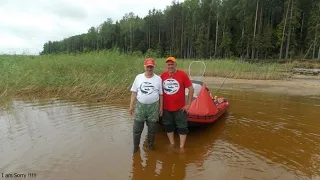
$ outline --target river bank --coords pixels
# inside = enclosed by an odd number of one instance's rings
[[[129,98],[130,94],[129,90],[136,75],[143,72],[143,61],[146,57],[123,54],[113,51],[103,51],[80,54],[68,54],[33,56],[8,56],[4,55],[0,56],[0,99],[8,97],[15,97],[19,98],[23,96],[32,98],[45,97],[59,97],[69,99],[103,102]],[[204,60],[205,64],[205,82],[210,86],[214,88],[219,88],[227,76],[225,84],[220,88],[225,89],[259,90],[259,91],[295,94],[304,95],[319,95],[319,85],[317,80],[296,79],[292,77],[291,69],[298,65],[294,63],[252,63],[236,60],[221,59],[219,60]],[[188,72],[189,66],[196,59],[187,59],[189,60],[178,59],[178,68]],[[156,64],[155,72],[158,74],[166,70],[164,58],[156,58]],[[201,63],[192,65],[191,76],[201,75],[203,67]]]
[[[212,93],[218,96],[223,96],[221,91],[236,91],[255,92],[262,93],[286,95],[293,96],[308,96],[315,97],[320,99],[320,76],[312,76],[294,75],[291,79],[287,80],[257,80],[237,79],[217,77],[204,77],[203,80]],[[79,101],[92,102],[123,103],[129,101],[130,97],[130,86],[117,87],[117,89],[112,89],[106,88],[101,85],[96,85],[100,88],[95,89],[94,91],[82,92],[75,88],[64,88],[59,91],[51,90],[50,89],[34,91],[33,89],[24,89],[15,95],[9,96],[6,98],[11,99],[26,99],[49,98],[53,98],[73,100]],[[5,98],[3,95],[1,99]]]
[[[231,90],[239,90],[252,91],[263,92],[283,94],[289,95],[308,96],[320,96],[320,76],[313,76],[295,75],[291,78],[286,80],[257,80],[237,79],[233,79],[217,77],[204,77],[203,80],[210,89],[212,93],[216,93],[220,87],[219,91],[224,89]]]

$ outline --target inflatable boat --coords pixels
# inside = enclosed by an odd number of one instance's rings
[[[218,98],[212,96],[209,90],[203,82],[201,81],[192,80],[192,83],[195,90],[194,93],[193,100],[187,113],[187,119],[190,125],[191,124],[205,124],[212,123],[220,118],[227,110],[229,106],[229,103],[227,99],[222,97]],[[188,89],[186,89],[186,101],[187,103],[188,93]]]

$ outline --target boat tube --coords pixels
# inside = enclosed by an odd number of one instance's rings
[[[199,81],[192,80],[192,83],[195,90],[193,100],[187,113],[187,119],[189,122],[196,123],[200,123],[204,124],[211,123],[215,121],[221,117],[227,110],[229,106],[229,103],[227,99],[223,98],[214,98],[209,91],[209,90],[203,82]],[[186,89],[186,101],[187,103],[188,93],[188,89]]]

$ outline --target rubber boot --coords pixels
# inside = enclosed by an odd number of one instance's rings
[[[141,136],[141,134],[134,134],[133,137],[133,145],[134,143],[133,153],[137,152],[139,149],[140,142]]]
[[[148,134],[148,148],[153,151],[155,150],[154,143],[154,135],[152,134]]]

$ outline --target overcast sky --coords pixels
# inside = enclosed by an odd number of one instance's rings
[[[59,40],[74,35],[86,32],[92,26],[96,27],[109,18],[115,21],[121,19],[125,13],[133,12],[141,17],[147,15],[149,9],[155,8],[163,10],[167,5],[171,5],[172,0],[0,0],[0,53],[15,53],[19,54],[26,51],[29,54],[38,54],[42,49],[44,43],[50,40]],[[179,2],[183,2],[183,0],[179,0]]]

